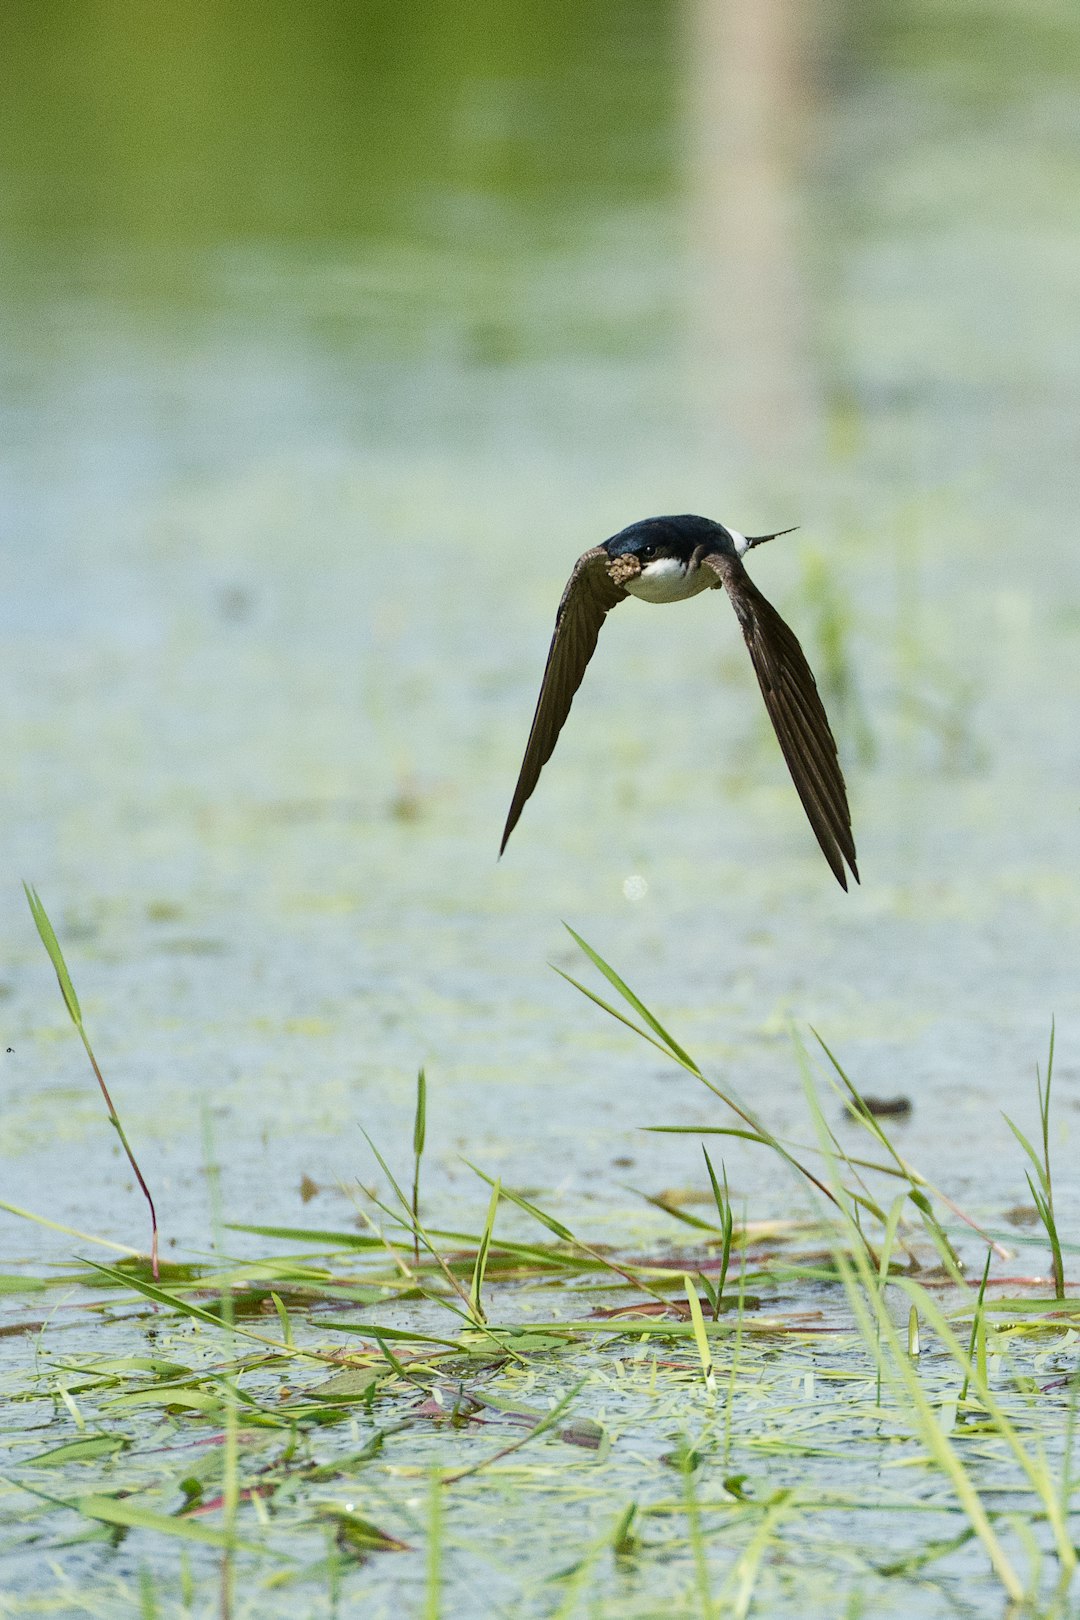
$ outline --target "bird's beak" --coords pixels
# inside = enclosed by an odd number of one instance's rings
[[[796,532],[797,526],[783,531],[754,537],[746,537],[746,546],[747,550],[757,546],[773,539],[792,532]]]

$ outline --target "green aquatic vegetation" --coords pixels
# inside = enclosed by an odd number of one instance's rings
[[[847,1153],[832,1128],[824,1126],[829,1147],[808,1147],[782,1140],[732,1091],[715,1084],[608,963],[571,928],[569,931],[577,944],[646,1027],[634,1021],[561,969],[555,970],[598,1007],[684,1068],[741,1120],[743,1124],[701,1127],[653,1126],[652,1130],[677,1134],[731,1136],[771,1149],[816,1193],[828,1200],[838,1210],[850,1208],[862,1241],[868,1242],[860,1224],[863,1213],[880,1222],[890,1245],[898,1231],[899,1213],[891,1220],[860,1174],[864,1169],[907,1181],[909,1202],[916,1208],[945,1268],[959,1281],[961,1276],[955,1253],[928,1194],[932,1193],[971,1228],[985,1236],[977,1224],[900,1155],[821,1036],[815,1037],[842,1085],[855,1117],[869,1132],[884,1152],[884,1161],[869,1161]],[[843,1165],[849,1177],[841,1188],[831,1187],[795,1154],[820,1152]],[[723,1202],[710,1168],[710,1178],[724,1230]],[[800,1062],[805,1066],[805,1052],[796,1036],[794,1042]]]
[[[960,1592],[978,1612],[992,1613],[999,1594],[1037,1614],[1063,1613],[1075,1568],[1072,1516],[1075,1403],[1067,1369],[1080,1324],[1067,1292],[1025,1299],[1015,1280],[1004,1298],[992,1270],[999,1249],[984,1243],[976,1288],[966,1280],[964,1245],[976,1229],[900,1155],[883,1122],[855,1106],[876,1156],[843,1153],[821,1099],[859,1096],[824,1040],[822,1073],[796,1039],[811,1128],[807,1144],[781,1141],[753,1108],[714,1130],[766,1151],[817,1207],[796,1221],[760,1223],[734,1211],[726,1169],[704,1152],[704,1178],[716,1218],[671,1222],[652,1250],[630,1254],[600,1244],[479,1165],[488,1205],[475,1230],[459,1230],[420,1208],[419,1174],[431,1127],[429,1090],[418,1086],[409,1179],[398,1181],[387,1153],[372,1145],[390,1195],[363,1195],[362,1229],[308,1228],[224,1220],[228,1186],[205,1143],[213,1255],[151,1266],[137,1256],[40,1268],[24,1282],[35,1315],[20,1323],[22,1277],[11,1274],[5,1295],[7,1346],[33,1335],[35,1361],[9,1360],[0,1477],[0,1550],[46,1544],[59,1571],[74,1549],[131,1543],[137,1574],[111,1586],[108,1562],[86,1612],[175,1614],[213,1603],[221,1613],[283,1614],[326,1602],[378,1614],[464,1612],[495,1601],[521,1615],[726,1615],[910,1611],[916,1591]],[[606,1008],[728,1102],[666,1026],[596,953],[583,946],[627,1009]],[[1049,1085],[1038,1089],[1047,1177]],[[255,1257],[229,1254],[230,1233],[258,1246]]]
[[[863,1247],[857,1242],[836,1250],[836,1266],[844,1281],[853,1312],[883,1376],[896,1382],[910,1401],[928,1449],[949,1480],[976,1536],[980,1539],[1011,1602],[1032,1602],[1037,1594],[1038,1555],[1033,1558],[1033,1577],[1023,1584],[996,1531],[985,1504],[941,1418],[949,1406],[935,1408],[913,1366],[921,1352],[920,1319],[929,1324],[964,1378],[957,1406],[973,1392],[990,1422],[990,1432],[1004,1441],[1040,1501],[1052,1534],[1063,1581],[1068,1582],[1075,1570],[1077,1556],[1071,1540],[1061,1494],[1053,1482],[1041,1447],[1025,1445],[1017,1425],[1005,1411],[986,1375],[983,1307],[989,1260],[976,1301],[970,1347],[965,1351],[952,1325],[930,1292],[912,1276],[897,1278],[897,1284],[910,1299],[906,1352],[886,1302],[883,1280],[871,1273]],[[815,1091],[806,1076],[807,1098],[827,1154],[829,1134]],[[846,1212],[850,1226],[855,1227],[854,1213]]]
[[[1020,1602],[1027,1596],[984,1505],[913,1365],[921,1352],[917,1301],[910,1304],[906,1344],[902,1339],[885,1301],[884,1279],[872,1270],[860,1244],[849,1250],[835,1249],[836,1266],[847,1291],[851,1308],[877,1367],[879,1392],[883,1382],[893,1382],[906,1397],[928,1451],[950,1483],[975,1535],[981,1542],[1011,1602]],[[808,1102],[816,1121],[824,1153],[831,1154],[831,1136],[808,1076],[804,1074]],[[853,1211],[845,1211],[851,1229],[857,1229]]]
[[[743,1121],[746,1128],[722,1128],[717,1133],[742,1137],[768,1147],[789,1163],[794,1170],[832,1202],[833,1194],[817,1176],[792,1155],[787,1146],[761,1121],[729,1092],[725,1091],[707,1078],[695,1061],[669,1033],[614,969],[577,933],[567,925],[568,931],[578,946],[646,1027],[644,1029],[594,992],[558,967],[553,970],[613,1018],[677,1063],[699,1081]]]

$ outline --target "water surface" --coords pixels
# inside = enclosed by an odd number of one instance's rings
[[[790,1030],[820,1029],[866,1091],[911,1095],[910,1157],[991,1220],[1024,1189],[1000,1108],[1034,1121],[1033,1071],[1057,1015],[1061,1146],[1078,1099],[1080,553],[1075,544],[1080,36],[1068,6],[979,5],[963,32],[934,4],[819,8],[800,34],[770,8],[596,0],[586,5],[308,9],[138,23],[110,9],[14,7],[7,30],[0,193],[3,755],[4,1192],[10,1202],[121,1241],[142,1242],[143,1223],[21,897],[20,878],[36,882],[61,932],[95,1043],[176,1243],[207,1245],[201,1111],[209,1107],[231,1213],[262,1222],[300,1219],[302,1175],[321,1185],[320,1223],[349,1214],[337,1185],[373,1175],[361,1131],[406,1150],[415,1069],[431,1078],[432,1192],[473,1214],[487,1199],[457,1159],[461,1148],[512,1183],[540,1185],[596,1232],[627,1230],[627,1181],[652,1191],[698,1178],[696,1142],[637,1128],[716,1121],[709,1099],[572,993],[545,964],[581,967],[563,919],[603,950],[711,1070],[753,1096],[777,1128],[806,1129]],[[558,750],[501,863],[494,859],[562,584],[577,553],[639,515],[700,509],[750,532],[799,522],[801,531],[755,557],[755,576],[803,637],[833,712],[854,804],[863,887],[841,895],[816,851],[768,730],[732,615],[714,596],[662,614],[631,603],[611,620]],[[751,1149],[730,1149],[728,1174],[755,1209],[785,1209],[795,1195]],[[71,1247],[10,1220],[2,1242],[11,1258]]]

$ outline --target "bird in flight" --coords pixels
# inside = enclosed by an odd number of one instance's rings
[[[630,595],[651,603],[677,602],[722,585],[736,613],[778,742],[813,832],[838,883],[847,890],[847,869],[859,881],[849,808],[836,746],[812,673],[794,633],[751,581],[741,560],[750,549],[785,533],[748,537],[701,516],[685,515],[650,518],[636,523],[579,557],[561,599],[533,722],[500,847],[502,853],[560,733],[608,612]]]

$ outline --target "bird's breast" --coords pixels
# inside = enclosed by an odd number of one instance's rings
[[[653,603],[667,603],[679,601],[693,596],[715,584],[717,576],[697,565],[690,569],[678,558],[659,558],[643,565],[638,575],[623,582],[626,590],[639,599]]]

